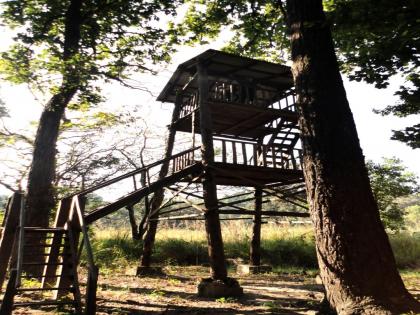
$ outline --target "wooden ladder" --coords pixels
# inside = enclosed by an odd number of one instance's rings
[[[25,226],[24,216],[23,194],[13,196],[8,214],[10,219],[4,225],[3,233],[0,245],[0,252],[9,255],[7,259],[0,260],[0,288],[4,278],[6,262],[10,267],[9,278],[4,296],[0,308],[0,315],[9,315],[17,308],[50,306],[72,308],[76,314],[82,314],[82,307],[81,296],[78,279],[77,267],[80,253],[77,248],[80,232],[83,236],[83,243],[87,251],[88,261],[88,278],[85,302],[85,314],[96,314],[96,290],[98,270],[94,264],[86,227],[83,220],[83,216],[78,196],[61,203],[56,218],[55,227],[46,228]],[[10,240],[13,234],[14,241],[10,246],[2,246],[6,237]],[[19,215],[19,224],[15,219],[17,211]],[[42,282],[34,281],[34,279],[42,279]],[[28,271],[28,275],[22,271]],[[20,202],[20,207],[16,205]],[[63,218],[67,218],[66,222]]]
[[[23,239],[19,247],[20,251],[17,258],[17,268],[12,269],[1,308],[0,313],[6,315],[11,314],[13,309],[22,307],[43,306],[72,306],[77,314],[81,314],[82,310],[81,303],[81,298],[78,280],[77,269],[77,258],[71,231],[63,228],[46,228],[24,227],[19,234],[24,234]],[[22,272],[23,269],[34,267],[38,270],[44,270],[47,266],[52,264],[45,259],[48,254],[44,254],[45,251],[36,250],[38,246],[47,249],[52,246],[49,240],[58,237],[61,241],[61,249],[59,253],[60,259],[54,265],[61,269],[65,268],[67,272],[63,274],[60,272],[53,276],[59,280],[63,277],[67,277],[69,281],[57,281],[57,283],[67,283],[63,286],[46,286],[38,285],[29,279],[36,278],[41,278],[43,274],[36,274],[28,276]],[[62,300],[56,300],[55,298],[57,291],[68,294]],[[35,244],[33,240],[39,240],[40,236],[47,239],[47,243]],[[14,302],[16,297],[20,297],[19,302]],[[70,292],[72,298],[67,297]]]

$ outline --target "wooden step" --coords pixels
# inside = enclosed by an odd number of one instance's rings
[[[72,287],[47,287],[43,288],[17,288],[16,291],[19,292],[39,291],[72,291],[75,289]]]
[[[26,232],[43,233],[63,233],[67,231],[65,229],[61,227],[51,228],[33,227],[25,227],[24,230]]]
[[[50,248],[51,246],[51,244],[24,244],[25,247],[39,247]],[[60,244],[56,247],[64,247],[68,248],[68,245],[64,244]]]
[[[40,306],[47,306],[51,305],[51,306],[70,305],[74,305],[77,303],[73,301],[61,301],[51,300],[49,301],[42,301],[26,302],[14,303],[14,307],[21,307]]]
[[[26,263],[22,263],[22,265],[33,266],[40,266],[38,265],[47,266],[53,266],[66,265],[70,266],[74,265],[70,262],[66,263],[62,262],[53,263],[37,262],[30,262]]]
[[[54,275],[21,275],[20,278],[30,279],[45,278],[54,278],[65,277],[74,278],[74,275],[72,274],[67,274],[63,275],[61,274],[58,274]]]

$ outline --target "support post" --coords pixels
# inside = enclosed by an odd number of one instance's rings
[[[140,259],[140,265],[137,274],[141,273],[139,269],[149,268],[151,264],[151,257],[156,234],[157,230],[158,222],[158,217],[159,215],[157,211],[155,214],[153,214],[149,221],[147,230],[144,238],[143,245],[143,250],[142,255]],[[174,110],[172,115],[171,124],[168,128],[169,128],[169,132],[168,137],[166,144],[165,154],[164,158],[167,159],[171,157],[174,145],[176,133],[175,127],[175,123],[179,116],[181,108],[182,95],[179,93],[177,93]],[[163,201],[164,197],[164,189],[162,188],[155,192],[152,199],[150,203],[150,213],[152,213],[159,208]],[[159,179],[164,178],[167,174],[169,169],[169,165],[170,161],[168,160],[167,162],[163,163],[159,173]]]
[[[208,103],[208,78],[206,69],[203,64],[199,61],[197,65],[199,96],[199,112],[202,143],[201,151],[202,153],[202,163],[204,167],[203,188],[204,205],[206,210],[205,215],[205,225],[208,243],[208,247],[211,269],[211,275],[214,280],[226,280],[227,276],[227,270],[225,260],[223,244],[218,209],[217,188],[211,168],[208,167],[214,163],[214,154],[212,130],[212,123],[211,112]]]
[[[256,186],[255,191],[255,211],[253,225],[252,236],[250,250],[250,266],[259,266],[261,258],[261,222],[262,200],[262,189]]]
[[[0,242],[0,292],[6,275],[7,270],[12,254],[14,246],[15,237],[17,230],[19,219],[20,210],[21,204],[21,200],[24,194],[18,193],[14,193],[8,203],[8,208],[6,212],[6,217],[3,226],[4,228]]]

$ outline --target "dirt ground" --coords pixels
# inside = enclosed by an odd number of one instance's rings
[[[319,309],[323,295],[321,286],[316,284],[313,273],[288,274],[284,273],[278,274],[273,273],[260,275],[242,276],[236,276],[244,290],[244,296],[238,299],[225,298],[213,299],[200,298],[196,296],[197,285],[201,278],[208,277],[208,267],[167,267],[165,271],[166,275],[161,277],[134,277],[134,269],[129,269],[119,272],[109,272],[103,271],[99,278],[97,298],[98,314],[207,314],[241,314],[246,315],[257,314],[316,314]],[[420,298],[420,276],[405,275],[404,279],[408,289],[418,298]],[[29,310],[16,311],[12,314],[69,314],[64,311],[60,312],[44,309],[39,311]]]

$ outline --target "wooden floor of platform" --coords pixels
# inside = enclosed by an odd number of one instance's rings
[[[304,182],[303,172],[300,170],[286,169],[246,165],[215,162],[214,165],[214,172],[216,184],[224,186],[236,186],[253,187],[263,185],[268,185],[276,183],[282,183],[287,184],[300,183]]]
[[[257,185],[267,185],[280,182],[284,182],[289,184],[303,182],[304,180],[302,171],[300,170],[273,168],[257,166],[242,165],[238,165],[223,163],[215,163],[215,178],[217,185],[238,186],[246,186],[253,187]]]

